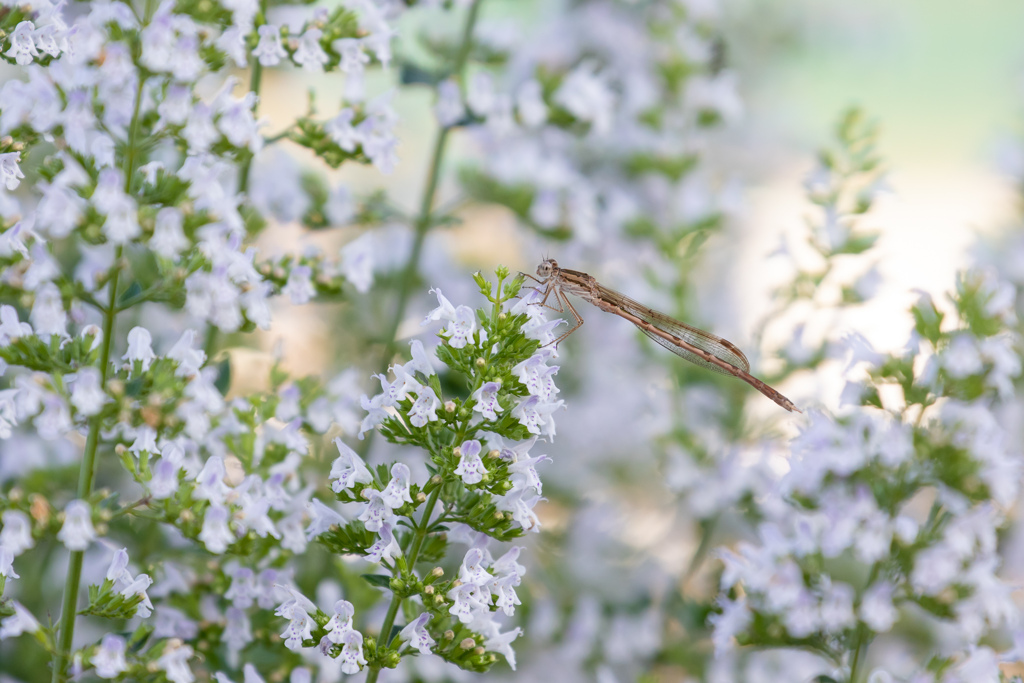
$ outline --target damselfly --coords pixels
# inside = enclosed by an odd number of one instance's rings
[[[631,322],[654,341],[686,360],[716,372],[734,376],[746,382],[788,411],[801,412],[789,399],[761,380],[749,374],[749,362],[742,352],[727,340],[676,320],[641,304],[597,282],[595,278],[583,272],[560,268],[554,259],[546,259],[537,268],[537,277],[526,275],[541,285],[540,291],[544,294],[540,304],[562,313],[567,306],[576,324],[552,343],[556,344],[583,325],[583,320],[566,295],[572,294],[609,313],[617,315]],[[557,307],[547,303],[552,297]]]

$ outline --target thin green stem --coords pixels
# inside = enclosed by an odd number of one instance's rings
[[[66,669],[73,642],[77,602],[79,593],[84,551],[71,551],[64,589],[58,633],[59,639],[53,656],[51,679],[52,683],[62,683],[65,679]],[[118,246],[115,251],[115,266],[108,285],[109,289],[106,307],[103,316],[103,335],[98,363],[101,378],[100,385],[105,387],[108,376],[115,320],[117,313],[116,306],[119,276],[122,268],[123,246]],[[90,418],[87,439],[80,468],[77,495],[78,499],[85,500],[91,495],[95,483],[97,464],[97,453],[103,416],[102,412]],[[139,137],[141,103],[145,79],[140,76],[137,89],[125,158],[125,192],[130,194],[133,177],[137,166],[137,141]]]
[[[259,97],[262,80],[263,70],[262,64],[257,60],[253,60],[250,77],[249,90],[258,97],[253,107],[253,116],[255,117],[259,104]],[[251,165],[254,157],[253,153],[249,152],[246,155],[239,170],[239,191],[244,194],[247,191],[249,182]],[[260,2],[261,8],[261,16],[265,16],[266,10],[266,1]]]
[[[409,571],[413,571],[420,551],[427,535],[428,530],[435,523],[430,519],[440,493],[441,487],[437,486],[426,501],[420,524],[416,527],[414,537],[407,556],[407,564]],[[383,622],[378,640],[378,649],[387,648],[391,640],[390,634],[398,611],[403,600],[398,594],[394,593]],[[380,668],[368,668],[366,683],[376,683]]]
[[[397,331],[403,320],[419,267],[419,263],[425,239],[433,223],[433,214],[442,163],[447,145],[450,127],[441,127],[438,132],[433,147],[426,184],[421,200],[418,214],[414,222],[414,241],[400,279],[395,312],[385,338],[385,347],[381,364],[382,372],[386,372],[387,367],[397,348]],[[453,72],[461,82],[472,44],[472,35],[482,0],[474,0],[468,10],[463,28],[461,42],[453,68]]]

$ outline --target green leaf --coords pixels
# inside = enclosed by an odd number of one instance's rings
[[[225,358],[217,364],[217,376],[214,385],[222,395],[226,395],[230,386],[231,380],[231,366],[229,358]]]
[[[381,588],[386,588],[390,589],[390,585],[391,577],[387,575],[375,574],[362,574],[361,577],[368,583],[373,586]]]

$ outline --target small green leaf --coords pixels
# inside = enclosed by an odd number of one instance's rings
[[[376,574],[364,574],[360,576],[371,585],[380,588],[390,588],[391,577],[386,575]]]

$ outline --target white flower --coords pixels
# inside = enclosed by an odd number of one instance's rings
[[[313,296],[317,293],[311,281],[311,275],[312,271],[309,266],[299,265],[292,266],[287,282],[282,289],[282,294],[287,295],[293,304],[298,305],[308,303]]]
[[[406,625],[399,634],[399,638],[404,642],[424,655],[430,654],[435,642],[425,628],[426,624],[432,619],[432,615],[428,612],[424,612],[418,617]]]
[[[206,360],[206,354],[202,350],[193,348],[195,341],[196,331],[190,329],[185,331],[179,339],[167,353],[167,358],[177,361],[179,365],[175,375],[187,377],[197,373]]]
[[[142,365],[142,371],[147,371],[155,358],[155,355],[152,349],[152,337],[149,331],[145,327],[136,326],[130,330],[127,336],[128,348],[122,359],[132,363],[139,361]]]
[[[282,59],[287,57],[287,54],[282,46],[280,34],[280,30],[276,25],[270,24],[265,24],[260,26],[258,30],[259,36],[259,42],[252,52],[262,66],[267,67],[277,66]]]
[[[24,633],[34,633],[40,629],[40,624],[30,612],[17,601],[11,600],[10,605],[14,610],[14,614],[0,621],[0,640],[18,636]]]
[[[306,70],[319,73],[323,71],[323,65],[327,63],[329,57],[319,44],[322,36],[322,31],[314,27],[309,27],[298,40],[298,45],[293,56],[293,61],[301,66]]]
[[[586,61],[575,68],[565,79],[554,95],[553,100],[578,119],[592,124],[593,130],[597,135],[604,135],[611,131],[614,112],[615,96],[602,77],[596,73],[596,65]]]
[[[437,101],[434,108],[434,112],[441,127],[447,127],[453,125],[461,120],[465,115],[465,108],[462,102],[461,91],[457,82],[452,79],[447,79],[439,84],[437,88]]]
[[[353,152],[362,141],[362,137],[352,123],[355,113],[352,108],[343,108],[336,116],[324,124],[324,130],[339,147],[347,152]]]
[[[381,524],[378,531],[379,537],[377,541],[366,551],[366,558],[373,562],[380,562],[384,561],[393,563],[396,556],[402,556],[401,548],[393,534],[392,525],[386,522]]]
[[[460,457],[459,464],[453,473],[460,475],[464,483],[468,485],[480,483],[487,471],[480,457],[481,445],[479,441],[475,440],[467,440],[460,447]]]
[[[230,544],[234,542],[235,538],[228,526],[228,522],[230,514],[228,509],[220,505],[212,504],[205,512],[202,529],[197,538],[203,542],[209,552],[216,554],[221,554],[225,552]]]
[[[20,555],[27,550],[35,546],[31,533],[31,520],[25,513],[18,510],[10,509],[3,512],[0,516],[3,525],[0,529],[0,547],[6,548],[15,556]]]
[[[427,377],[432,376],[436,374],[433,364],[433,353],[428,354],[420,340],[415,339],[410,342],[412,360],[404,366],[405,372],[409,374],[413,372],[418,372]]]
[[[521,122],[526,126],[532,128],[542,125],[547,121],[548,109],[543,100],[541,84],[537,81],[531,78],[520,85],[516,93],[516,108]]]
[[[126,671],[128,667],[125,656],[126,648],[126,642],[124,638],[115,634],[108,634],[103,637],[100,645],[90,658],[91,663],[95,670],[96,675],[102,678],[111,679]]]
[[[481,118],[485,118],[491,111],[495,103],[495,92],[493,80],[490,74],[486,72],[478,72],[471,78],[467,90],[467,103],[472,112]]]
[[[893,604],[893,586],[887,582],[879,582],[874,584],[864,593],[859,610],[859,617],[869,628],[878,633],[884,633],[890,630],[898,617],[898,613]]]
[[[14,190],[20,185],[20,179],[25,176],[20,169],[19,164],[21,152],[9,152],[0,154],[0,180],[9,192]]]
[[[337,600],[334,605],[334,614],[324,627],[327,632],[327,637],[332,643],[339,644],[343,642],[345,633],[354,629],[353,628],[354,606],[346,600]]]
[[[193,683],[195,679],[188,664],[188,660],[193,656],[194,652],[190,646],[173,641],[156,661],[157,667],[163,670],[168,680],[172,683]]]
[[[35,27],[31,21],[21,21],[10,35],[10,49],[3,54],[14,59],[19,66],[26,66],[32,63],[34,58],[38,57],[38,52],[33,38],[33,34]]]
[[[19,320],[17,310],[12,306],[8,305],[0,306],[0,347],[6,346],[12,342],[23,336],[33,335],[33,331],[30,324]]]
[[[239,26],[234,25],[228,27],[218,38],[215,43],[216,47],[225,53],[229,58],[233,60],[238,68],[245,68],[247,65],[247,52],[245,40],[246,32]]]
[[[103,405],[111,400],[105,393],[101,385],[100,371],[94,367],[86,367],[78,371],[72,388],[70,402],[81,415],[88,417],[99,413]]]
[[[97,536],[93,526],[91,516],[92,512],[90,506],[84,500],[73,500],[66,505],[64,512],[65,519],[61,529],[56,536],[70,551],[84,551]]]
[[[532,395],[520,400],[517,406],[513,409],[512,414],[531,434],[543,435],[554,438],[556,431],[555,424],[552,413],[563,406],[564,402],[560,400],[556,402],[548,403],[542,402],[538,396]]]
[[[67,316],[60,291],[54,283],[48,282],[36,292],[35,300],[30,314],[30,318],[36,334],[45,339],[53,335],[60,337],[67,337],[66,327],[67,323]]]
[[[428,421],[437,421],[436,410],[442,405],[431,387],[423,386],[418,389],[418,396],[409,411],[408,415],[413,426],[418,427],[424,427]]]
[[[365,233],[341,249],[341,260],[340,269],[341,273],[355,288],[359,293],[366,293],[370,288],[374,280],[373,270],[374,266],[372,234]]]
[[[373,483],[373,477],[360,457],[338,437],[333,441],[341,454],[334,460],[329,477],[332,481],[332,490],[337,493],[353,487],[357,483],[369,484]]]
[[[342,663],[341,668],[342,672],[346,674],[354,674],[359,672],[362,666],[367,663],[362,650],[363,638],[360,632],[355,630],[350,630],[345,633],[343,638],[344,646],[339,659]]]
[[[364,522],[365,529],[375,532],[379,532],[383,526],[389,525],[394,516],[392,508],[387,505],[384,500],[381,492],[375,489],[365,489],[364,492],[369,490],[369,501],[366,507],[357,519]]]
[[[405,503],[411,503],[412,501],[410,494],[410,481],[411,473],[409,467],[403,463],[395,463],[391,469],[392,479],[381,494],[385,504],[394,509],[401,507]]]

